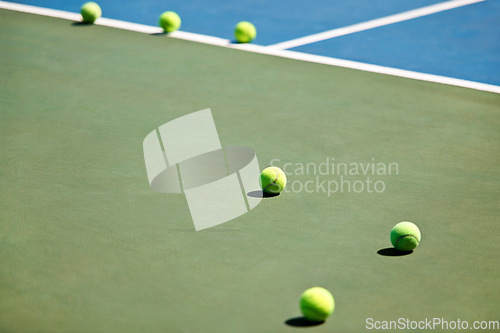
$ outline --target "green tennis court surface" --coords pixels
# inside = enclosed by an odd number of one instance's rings
[[[0,332],[290,332],[298,330],[324,332],[365,332],[367,319],[382,320],[438,318],[473,321],[498,320],[500,273],[498,217],[500,204],[500,96],[495,94],[262,55],[173,39],[0,10],[0,101],[0,182],[2,207],[0,211]],[[328,159],[350,163],[398,163],[398,174],[375,176],[386,185],[383,193],[338,192],[329,196],[322,192],[291,191],[265,200],[254,210],[230,222],[195,233],[184,196],[154,193],[148,185],[141,142],[150,131],[168,121],[210,106],[223,145],[244,145],[256,150],[261,168],[278,158],[281,164],[321,163]],[[329,289],[337,300],[334,314],[323,325],[306,328],[292,327],[285,322],[300,316],[298,300],[303,290],[316,285]],[[414,221],[422,231],[422,243],[412,254],[398,257],[379,255],[390,246],[389,229],[402,220]],[[288,174],[289,184],[303,184],[317,176]],[[321,181],[338,178],[319,175]]]

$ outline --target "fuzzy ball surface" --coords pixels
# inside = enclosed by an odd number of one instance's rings
[[[236,39],[239,43],[248,43],[255,39],[257,34],[257,32],[255,26],[251,23],[246,21],[242,21],[237,24],[235,28],[234,34]]]
[[[102,11],[100,7],[97,3],[93,2],[87,2],[82,6],[80,11],[82,16],[83,22],[86,23],[94,23],[96,19],[100,18],[102,14]]]
[[[280,168],[276,167],[266,167],[262,172],[260,176],[260,185],[263,191],[269,194],[277,194],[281,192],[285,188],[287,179],[285,174]]]
[[[160,17],[159,18],[159,26],[163,28],[166,33],[174,32],[175,31],[179,29],[181,25],[181,20],[180,16],[176,13],[172,11],[167,11],[163,13],[162,13]]]
[[[403,251],[410,251],[416,248],[419,244],[421,240],[421,234],[419,229],[414,223],[405,221],[399,223],[395,225],[391,231],[390,237],[392,245],[398,250]]]
[[[312,287],[314,288],[307,289],[302,295],[300,299],[300,307],[303,314],[306,319],[310,321],[319,322],[325,321],[333,312],[335,308],[335,304],[334,299],[332,295],[327,289],[320,287]]]

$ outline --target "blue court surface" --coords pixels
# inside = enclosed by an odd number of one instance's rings
[[[496,85],[500,85],[500,10],[500,0],[487,0],[412,19],[292,48],[295,51],[426,73]],[[251,21],[257,27],[258,33],[255,44],[270,45],[330,30],[364,22],[443,2],[436,0],[351,0],[283,1],[244,0],[236,2],[225,1],[175,0],[167,2],[155,0],[143,1],[126,1],[99,0],[104,17],[155,26],[162,11],[175,10],[182,18],[181,30],[229,39],[233,38],[233,30],[236,23],[243,20]],[[73,12],[78,12],[84,1],[70,0],[28,0],[14,2]]]

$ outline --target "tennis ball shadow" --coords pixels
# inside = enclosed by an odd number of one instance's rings
[[[149,35],[154,36],[166,36],[169,34],[166,32],[158,32],[156,33],[152,33]]]
[[[248,196],[256,198],[270,198],[275,197],[280,195],[280,193],[268,193],[264,192],[261,190],[255,190],[257,191],[252,191],[247,193]]]
[[[235,40],[230,40],[229,42],[229,46],[231,44],[249,44],[251,43],[243,42],[239,42],[238,40],[234,39]]]
[[[93,23],[78,21],[74,21],[73,23],[72,21],[72,26],[90,26],[94,25]]]
[[[394,257],[399,256],[405,256],[413,253],[413,250],[407,251],[401,251],[396,249],[392,247],[388,248],[386,248],[378,250],[377,252],[379,255],[386,256],[390,256]]]
[[[296,318],[291,318],[285,321],[285,324],[289,326],[298,327],[312,327],[322,325],[324,322],[325,321],[315,322],[307,320],[305,317],[294,317]]]

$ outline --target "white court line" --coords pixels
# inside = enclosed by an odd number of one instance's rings
[[[94,24],[120,29],[144,33],[149,34],[161,34],[165,31],[160,27],[151,26],[133,23],[105,18],[99,18]],[[217,37],[210,36],[187,32],[181,31],[174,31],[176,32],[169,33],[168,36],[180,39],[203,43],[208,44],[222,46],[226,46],[232,42],[230,40]],[[1,7],[1,0],[0,5]]]
[[[286,50],[275,49],[264,46],[252,44],[232,44],[230,40],[226,39],[181,31],[177,31],[167,35],[170,37],[224,47],[262,54],[303,61],[347,68],[376,73],[424,81],[456,86],[500,94],[500,86],[465,80],[399,69],[333,58]],[[8,2],[4,1],[0,1],[0,8],[22,12],[29,13],[75,21],[81,21],[80,14]],[[95,24],[142,33],[150,34],[161,33],[162,29],[158,27],[132,23],[104,18],[97,19]]]
[[[276,49],[289,49],[345,35],[367,30],[395,23],[409,20],[447,10],[472,4],[484,1],[486,0],[453,0],[400,13],[348,26],[327,31],[299,38],[271,45],[267,46]]]
[[[81,21],[82,19],[81,14],[46,8],[3,1],[0,1],[0,8],[10,10],[58,18],[75,21]],[[105,18],[100,18],[95,21],[95,24],[119,29],[149,34],[158,34],[163,32],[163,29],[157,26],[151,26]],[[225,46],[231,42],[227,39],[180,31],[175,31],[177,32],[170,33],[169,36],[180,39],[215,45]]]
[[[454,78],[394,68],[376,65],[329,57],[310,54],[288,50],[278,50],[253,44],[238,44],[231,46],[234,48],[243,49],[251,52],[277,56],[292,59],[322,64],[348,68],[364,71],[394,76],[418,80],[443,84],[467,88],[489,92],[500,93],[500,86],[493,85],[477,82]]]
[[[63,11],[33,6],[14,3],[4,1],[0,1],[0,8],[10,10],[22,12],[35,14],[45,16],[60,18],[70,20],[80,21],[82,18],[80,14]]]

